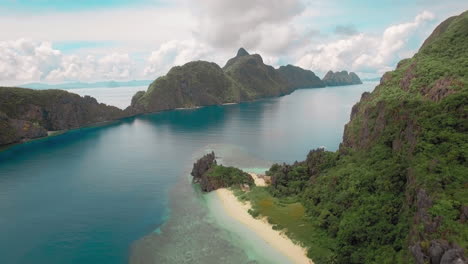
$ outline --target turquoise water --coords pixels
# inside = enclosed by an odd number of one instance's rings
[[[222,154],[222,162],[248,168],[263,167],[274,162],[290,162],[303,159],[310,149],[323,146],[330,150],[336,150],[342,137],[343,126],[348,120],[352,105],[359,99],[362,92],[373,90],[374,83],[354,86],[299,90],[288,96],[235,105],[205,107],[194,110],[177,110],[131,118],[102,127],[79,129],[65,134],[12,147],[0,154],[0,263],[126,263],[130,260],[134,263],[219,263],[220,258],[226,263],[249,263],[262,262],[241,245],[235,245],[231,234],[215,223],[203,201],[203,196],[192,187],[188,176],[193,161],[203,153],[212,149]],[[241,154],[230,156],[237,148]]]
[[[123,109],[130,105],[132,96],[139,91],[146,91],[148,86],[126,86],[124,87],[100,88],[87,88],[67,89],[68,92],[78,94],[82,96],[88,95],[96,98],[99,102],[118,107],[118,108]]]

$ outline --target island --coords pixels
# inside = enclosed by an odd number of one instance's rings
[[[289,94],[297,89],[326,87],[327,82],[321,80],[312,71],[291,65],[282,66],[277,69],[264,63],[262,57],[258,54],[249,54],[244,48],[240,48],[235,57],[228,60],[223,68],[215,63],[204,61],[193,61],[180,66],[172,67],[167,74],[158,78],[151,83],[146,91],[139,91],[132,97],[131,104],[123,111],[115,107],[99,104],[94,98],[87,96],[83,97],[63,91],[50,89],[40,91],[13,87],[0,87],[1,104],[0,109],[0,146],[27,141],[33,139],[47,136],[51,131],[64,131],[98,123],[143,114],[175,109],[245,102],[264,98],[281,96]],[[63,88],[75,87],[81,85],[92,87],[105,85],[116,86],[121,85],[115,82],[99,82],[89,84],[75,83],[63,84]],[[43,89],[50,87],[57,88],[57,85],[46,85],[30,84],[31,87]],[[122,84],[134,85],[147,82],[131,81]],[[353,78],[360,78],[352,74]]]
[[[449,18],[437,27],[413,57],[399,62],[395,70],[385,73],[375,91],[363,93],[359,102],[353,106],[349,123],[345,125],[342,143],[336,153],[321,148],[310,151],[305,160],[289,164],[274,164],[265,174],[271,183],[268,187],[253,187],[248,190],[230,190],[242,201],[248,201],[251,207],[245,208],[254,218],[263,217],[273,224],[272,229],[285,231],[286,235],[307,249],[307,256],[317,263],[378,263],[457,264],[466,263],[467,236],[468,232],[467,165],[468,134],[467,129],[468,81],[467,77],[468,67],[468,11],[458,16]]]
[[[362,82],[358,76],[354,72],[350,72],[344,71],[338,72],[328,71],[327,73],[322,80],[327,86],[342,86],[349,85],[362,84]]]
[[[80,97],[79,95],[60,90],[35,90],[23,88],[5,87],[0,87],[0,145],[10,144],[46,136],[53,131],[59,131],[78,128],[84,126],[118,119],[125,116],[123,111],[116,107],[99,103],[93,98],[89,96]]]
[[[258,54],[249,54],[244,48],[240,48],[235,57],[228,60],[223,68],[213,62],[201,61],[195,61],[171,68],[167,74],[156,79],[147,90],[136,93],[132,99],[132,103],[125,111],[130,114],[136,114],[154,112],[179,108],[193,108],[199,106],[217,105],[227,103],[237,103],[269,97],[282,96],[301,88],[318,88],[326,85],[311,71],[290,65],[276,69],[264,63],[262,57]]]

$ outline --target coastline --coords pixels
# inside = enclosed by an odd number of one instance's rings
[[[220,201],[225,214],[232,218],[237,222],[242,224],[261,238],[267,243],[294,263],[314,264],[307,256],[307,250],[299,245],[296,244],[283,233],[277,230],[273,230],[272,225],[267,222],[265,218],[261,219],[254,218],[247,212],[251,207],[249,202],[244,203],[238,200],[232,191],[226,188],[222,188],[215,191],[216,196]]]

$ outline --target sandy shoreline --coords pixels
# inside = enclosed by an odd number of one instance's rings
[[[224,209],[229,216],[241,223],[254,232],[274,248],[286,256],[294,263],[314,264],[306,255],[306,250],[300,246],[295,244],[287,237],[279,231],[272,229],[272,225],[267,222],[266,219],[255,219],[247,212],[251,207],[249,202],[243,203],[237,199],[233,192],[224,188],[216,190],[216,195],[220,200]]]

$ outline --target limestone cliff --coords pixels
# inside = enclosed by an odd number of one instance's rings
[[[185,108],[255,100],[261,98],[285,95],[299,88],[307,88],[324,87],[323,83],[313,72],[290,65],[276,69],[264,63],[262,57],[258,54],[251,55],[244,49],[240,47],[236,56],[228,60],[224,67],[220,68],[217,64],[203,61],[197,61],[174,67],[164,76],[158,78],[150,85],[147,91],[141,91],[134,95],[131,106],[126,109],[126,114],[135,114],[180,108]]]
[[[47,136],[47,131],[52,131],[72,129],[87,125],[112,120],[123,117],[123,111],[115,107],[99,103],[93,98],[88,96],[82,97],[76,94],[61,90],[35,90],[23,88],[5,87],[0,87],[0,145],[15,143],[34,138]]]
[[[325,87],[325,83],[310,70],[306,70],[296,66],[288,64],[289,65],[279,67],[277,70],[281,77],[285,80],[287,84],[290,89],[311,88],[316,88]]]
[[[400,61],[395,70],[384,74],[378,86],[370,93],[366,92],[352,109],[350,121],[345,127],[342,144],[337,152],[318,150],[311,151],[305,161],[290,164],[276,164],[267,172],[272,178],[271,194],[280,198],[297,197],[306,208],[314,228],[327,235],[314,241],[304,240],[311,247],[310,255],[314,261],[321,263],[382,263],[457,264],[466,263],[468,224],[468,203],[466,188],[468,180],[467,150],[468,146],[468,63],[468,11],[458,16],[450,18],[437,27],[418,52],[411,58]],[[330,252],[313,250],[323,245]]]
[[[342,86],[347,85],[362,84],[362,82],[358,76],[353,72],[348,73],[347,71],[336,72],[330,71],[329,70],[322,80],[327,86]]]

